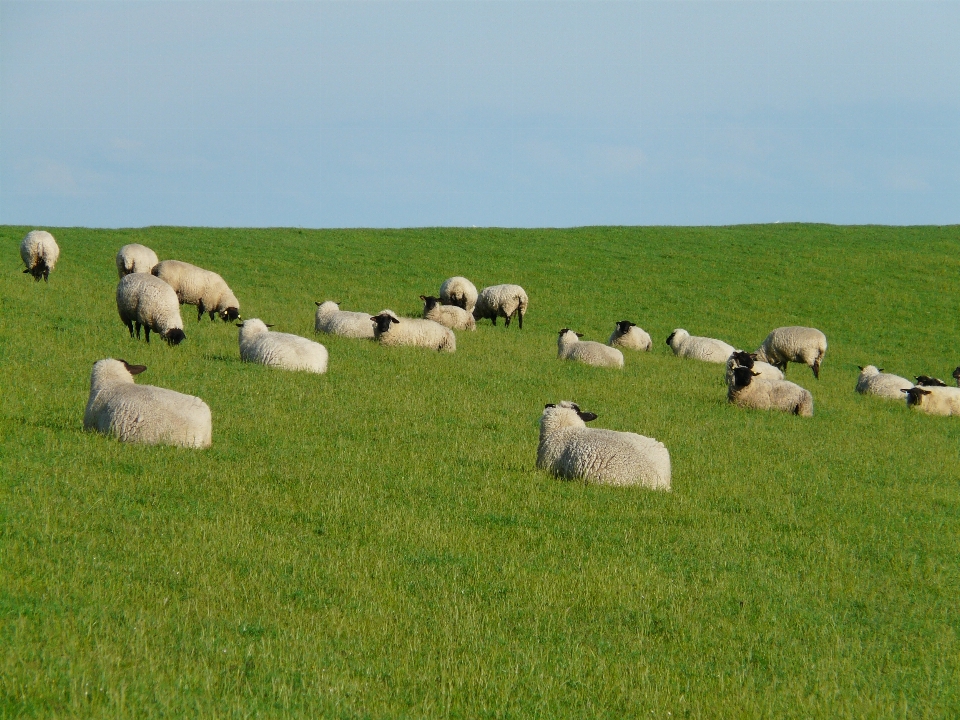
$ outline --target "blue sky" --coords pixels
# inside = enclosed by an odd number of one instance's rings
[[[724,2],[24,2],[0,2],[0,223],[118,227],[154,225],[353,227],[716,224],[788,221],[902,224],[960,223],[960,2]]]

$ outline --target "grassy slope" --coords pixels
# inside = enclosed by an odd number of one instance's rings
[[[960,648],[956,602],[960,548],[960,421],[911,413],[903,405],[855,395],[856,364],[873,363],[896,373],[948,375],[960,360],[957,229],[782,225],[703,229],[456,230],[352,231],[149,229],[127,231],[53,230],[63,254],[48,287],[16,272],[16,244],[28,228],[0,227],[5,269],[0,275],[0,468],[0,715],[229,716],[261,715],[516,717],[946,716],[960,714]],[[527,289],[532,304],[523,333],[484,322],[475,334],[460,333],[453,357],[325,337],[331,360],[326,377],[289,374],[239,363],[235,329],[184,312],[187,341],[178,348],[132,342],[116,316],[114,254],[126,242],[144,242],[159,253],[219,270],[241,299],[243,315],[277,323],[277,329],[312,336],[314,300],[337,298],[345,309],[418,311],[420,293],[434,292],[448,275],[465,274],[478,285],[515,281]],[[813,420],[744,411],[726,405],[720,367],[675,359],[662,341],[677,326],[753,350],[772,327],[790,324],[817,325],[831,341],[819,383],[806,368],[791,366],[787,377],[813,390],[817,409]],[[595,426],[637,431],[663,440],[674,459],[673,494],[613,490],[557,481],[534,469],[539,410],[565,398],[601,415]],[[202,396],[214,411],[214,447],[205,453],[124,445],[80,430],[92,362],[110,355],[149,366],[139,380]],[[656,339],[652,354],[629,354],[623,373],[557,362],[555,332],[566,325],[602,341],[623,317],[639,322]]]

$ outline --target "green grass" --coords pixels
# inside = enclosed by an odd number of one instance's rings
[[[0,274],[0,713],[5,717],[738,717],[947,717],[960,715],[960,419],[930,417],[854,392],[858,364],[872,363],[903,375],[948,375],[960,362],[960,229],[777,225],[722,228],[449,229],[389,231],[228,230],[163,228],[132,230],[52,229],[63,253],[48,285],[35,283],[17,269],[17,245],[29,227],[0,227],[5,270]],[[242,314],[312,338],[314,300],[337,299],[344,309],[414,313],[445,277],[462,273],[479,285],[519,282],[532,300],[523,331],[482,322],[476,333],[460,333],[454,356],[326,337],[331,369],[323,377],[240,364],[235,328],[184,312],[187,340],[178,348],[132,341],[116,315],[114,254],[129,241],[221,272],[240,299]],[[677,326],[753,350],[773,326],[814,325],[828,334],[829,348],[818,383],[808,368],[790,365],[787,377],[813,390],[816,412],[812,420],[727,406],[721,367],[673,358],[663,340]],[[565,398],[599,414],[596,426],[638,432],[661,439],[672,453],[673,493],[601,488],[556,480],[534,469],[541,408]],[[206,451],[131,446],[81,431],[91,364],[110,356],[149,366],[139,381],[201,396],[214,412],[214,446]],[[558,362],[555,332],[565,325],[604,341],[620,318],[635,320],[654,337],[653,353],[627,355],[622,373]]]

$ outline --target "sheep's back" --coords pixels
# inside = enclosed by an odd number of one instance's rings
[[[914,384],[905,378],[891,373],[881,373],[859,378],[856,389],[858,393],[896,400],[903,400],[905,395],[901,390],[913,388]]]
[[[632,433],[601,429],[585,428],[577,432],[571,432],[558,463],[563,477],[580,478],[600,484],[617,485],[638,485],[655,489],[670,489],[670,466],[669,453],[663,444],[651,438]]]

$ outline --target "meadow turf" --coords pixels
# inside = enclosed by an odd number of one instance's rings
[[[960,717],[960,418],[936,418],[854,392],[858,364],[947,378],[960,361],[960,229],[769,225],[719,228],[272,230],[51,228],[62,254],[48,285],[20,273],[17,245],[29,228],[0,226],[0,473],[0,717],[420,717],[499,718]],[[454,355],[323,336],[331,358],[327,375],[288,373],[239,362],[236,327],[183,310],[187,340],[179,347],[131,340],[116,314],[114,253],[131,241],[220,272],[240,299],[242,314],[312,338],[315,300],[338,299],[344,309],[419,314],[419,294],[435,294],[444,278],[462,273],[478,285],[518,282],[531,297],[523,331],[481,321],[475,333],[459,332]],[[746,411],[727,405],[721,366],[675,358],[663,340],[676,327],[754,350],[773,327],[816,325],[830,340],[819,382],[806,367],[791,365],[786,376],[814,392],[815,418]],[[599,414],[593,426],[638,432],[664,441],[674,462],[671,494],[559,481],[534,468],[543,404],[565,399]],[[213,409],[213,447],[207,451],[131,446],[81,430],[92,363],[106,356],[148,365],[137,381],[198,395]],[[640,323],[655,339],[652,353],[627,352],[622,372],[557,361],[556,331],[567,326],[603,342],[622,318]]]

